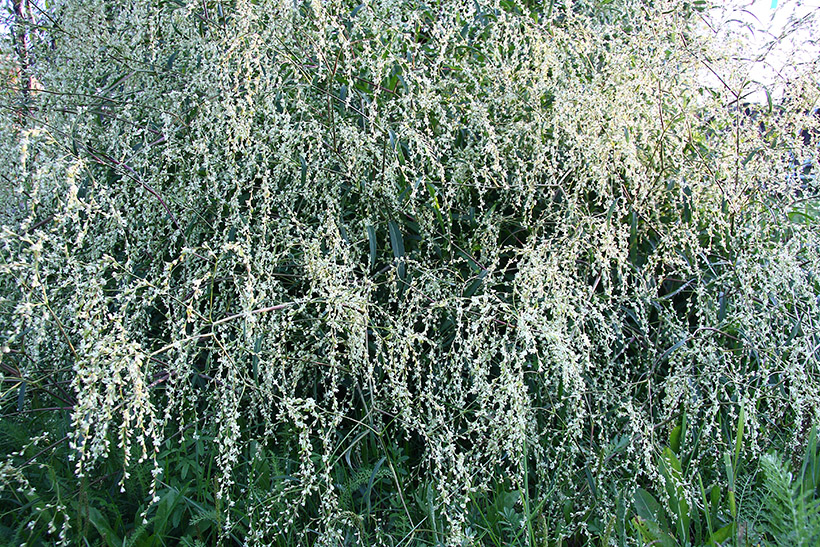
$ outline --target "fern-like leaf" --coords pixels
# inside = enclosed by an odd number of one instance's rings
[[[771,536],[772,541],[775,545],[800,547],[817,545],[820,541],[820,500],[814,499],[813,492],[802,494],[800,482],[796,480],[777,454],[766,454],[761,459],[761,466],[764,472],[766,493],[764,530]]]
[[[146,531],[149,523],[154,520],[153,516],[150,520],[145,520],[138,526],[134,530],[131,534],[126,541],[125,547],[134,547],[141,538]]]

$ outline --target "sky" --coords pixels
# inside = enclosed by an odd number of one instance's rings
[[[722,5],[723,22],[717,33],[743,41],[741,49],[751,79],[756,83],[756,91],[747,99],[757,102],[766,102],[765,87],[775,97],[782,96],[786,81],[796,74],[801,63],[817,62],[820,57],[820,0],[726,0]],[[789,32],[792,22],[801,21],[800,30]],[[766,52],[769,47],[778,39],[776,45]],[[765,53],[763,60],[756,59]],[[721,5],[719,0],[714,4]]]

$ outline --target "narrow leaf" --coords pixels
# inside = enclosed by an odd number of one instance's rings
[[[656,365],[662,362],[672,353],[689,341],[689,337],[685,337],[666,350],[655,362]]]
[[[369,244],[369,262],[371,270],[375,268],[376,262],[377,245],[376,234],[374,227],[372,225],[368,224],[366,228]]]
[[[737,431],[735,445],[735,452],[733,465],[735,474],[736,474],[741,463],[740,456],[741,451],[746,419],[745,411],[745,407],[741,406],[740,412],[738,420]]]
[[[388,224],[389,234],[394,257],[401,260],[405,254],[403,237],[398,225],[395,221],[391,220]]]
[[[27,384],[26,381],[21,381],[18,389],[17,406],[17,412],[22,412],[24,404],[25,398],[26,388]]]

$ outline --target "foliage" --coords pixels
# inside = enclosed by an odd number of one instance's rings
[[[766,106],[743,103],[757,84],[731,43],[714,39],[705,30],[716,15],[700,2],[554,2],[278,1],[57,1],[13,20],[28,41],[20,76],[5,86],[1,175],[9,186],[0,251],[4,460],[0,478],[3,532],[11,542],[127,544],[528,545],[561,542],[714,544],[751,537],[743,512],[761,455],[773,446],[796,454],[820,416],[817,134],[818,66],[806,64]],[[780,536],[777,508],[809,510],[776,459],[762,458],[772,539]],[[794,23],[817,28],[812,17]]]
[[[818,475],[818,463],[820,455],[817,450],[816,431],[813,430],[811,439],[808,445],[799,475],[795,477],[777,455],[767,454],[761,458],[761,465],[764,471],[766,496],[764,501],[766,506],[765,519],[763,529],[776,545],[813,545],[820,541],[820,483]]]

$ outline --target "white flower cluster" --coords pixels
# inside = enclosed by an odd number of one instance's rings
[[[0,284],[11,311],[1,317],[0,331],[40,367],[70,381],[76,396],[71,439],[79,475],[115,451],[128,462],[154,458],[168,436],[211,429],[220,472],[218,492],[228,534],[241,460],[252,445],[294,463],[261,499],[289,500],[287,507],[261,502],[250,517],[252,541],[262,544],[285,532],[321,534],[320,544],[332,544],[357,522],[343,505],[333,465],[357,459],[364,436],[385,449],[404,438],[414,449],[412,474],[401,479],[431,488],[433,531],[455,546],[464,539],[468,498],[504,476],[522,487],[525,468],[545,514],[564,515],[560,498],[586,470],[592,482],[627,473],[656,477],[653,452],[682,412],[699,422],[717,452],[726,447],[719,424],[746,408],[751,452],[765,421],[801,437],[800,424],[820,418],[819,333],[820,200],[817,192],[818,66],[808,66],[779,105],[746,105],[736,57],[698,32],[698,20],[673,0],[655,1],[651,13],[624,2],[618,18],[595,17],[584,4],[557,6],[549,18],[517,0],[423,3],[410,0],[170,2],[130,1],[57,1],[32,44],[33,68],[44,90],[3,121],[2,177],[12,182],[0,251]],[[603,514],[615,514],[613,493],[588,490],[583,496]],[[710,88],[697,79],[704,68],[728,76],[724,87]],[[3,466],[4,489],[18,475]],[[310,499],[321,510],[307,515]]]

